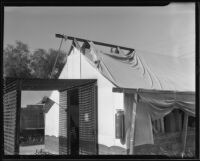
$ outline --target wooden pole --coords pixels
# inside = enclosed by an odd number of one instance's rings
[[[163,116],[160,120],[161,124],[161,132],[164,133],[165,132],[164,125],[164,118]]]
[[[56,66],[57,60],[60,53],[60,51],[63,41],[64,38],[62,38],[60,44],[58,51],[58,54],[57,55],[53,66],[52,71],[50,75],[50,79],[51,79]]]
[[[134,49],[133,48],[123,47],[118,45],[114,45],[106,43],[94,41],[80,38],[74,37],[69,36],[61,34],[56,34],[54,35],[58,38],[65,38],[66,40],[66,38],[70,40],[72,40],[76,39],[78,41],[83,42],[92,41],[94,44],[99,45],[110,47],[115,47],[113,48],[120,47],[120,49],[129,50],[133,50],[134,52]]]
[[[17,93],[16,100],[17,98],[16,107],[16,118],[15,133],[15,148],[14,146],[15,150],[15,155],[19,155],[20,151],[20,147],[19,149],[20,145],[20,123],[21,107],[21,81],[19,80],[17,80]]]
[[[80,52],[80,80],[81,78],[81,56],[82,54]]]
[[[136,114],[137,102],[138,96],[137,98],[137,93],[134,94],[134,99],[132,112],[131,123],[130,138],[130,155],[132,155],[136,152],[134,152],[135,138],[135,124]]]
[[[182,154],[182,158],[184,156],[186,145],[187,138],[187,134],[188,120],[188,114],[186,113],[184,113],[184,120],[182,134],[182,141],[183,145]]]

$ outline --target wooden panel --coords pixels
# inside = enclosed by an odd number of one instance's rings
[[[79,88],[79,103],[80,101],[79,108],[79,123],[80,127],[79,131],[80,143],[79,145],[80,147],[79,153],[82,154],[93,155],[97,154],[97,119],[96,115],[97,111],[97,105],[96,101],[97,101],[96,95],[97,97],[96,92],[97,92],[95,84],[91,84]]]
[[[4,141],[4,154],[14,155],[16,153],[15,149],[16,143],[15,145],[16,135],[16,117],[17,109],[16,111],[17,105],[17,91],[15,90],[8,92],[4,94],[4,98],[3,102],[4,106]],[[9,89],[12,89],[13,87],[13,83],[12,85],[11,83],[12,88]]]
[[[64,155],[69,154],[68,144],[67,137],[67,111],[66,111],[63,109],[64,108],[66,109],[67,109],[67,91],[62,91],[64,92],[60,92],[60,104],[63,108],[62,108],[59,108],[59,153],[60,155]]]
[[[5,78],[4,81],[4,85],[8,87],[6,87],[7,92],[8,91],[12,91],[11,90],[15,89],[16,85],[17,82],[21,82],[21,90],[40,90],[38,91],[45,90],[60,90],[62,91],[71,88],[77,87],[88,83],[92,83],[96,81],[95,79],[59,79],[48,79],[30,78],[25,78],[27,79],[21,78]],[[10,85],[8,86],[6,85]]]
[[[10,92],[11,91],[16,90],[17,84],[17,83],[16,79],[4,79],[4,93]]]
[[[20,86],[21,88],[21,81],[20,83],[19,79],[13,78],[5,78],[4,81],[4,89],[3,102],[4,106],[3,110],[4,118],[4,153],[6,154],[10,154],[14,155],[15,154],[19,154],[19,142],[20,122],[21,95],[21,91]]]
[[[79,154],[97,154],[97,92],[96,83],[95,85],[90,83],[90,84],[85,85],[78,88],[79,90],[79,142]],[[62,108],[59,109],[59,154],[63,155],[67,155],[71,154],[71,150],[69,145],[70,141],[69,135],[70,131],[69,127],[69,118],[70,112],[68,105],[69,98],[67,97],[71,93],[69,93],[72,89],[69,90],[60,92],[60,105],[66,109],[68,108],[66,111]],[[89,121],[85,121],[85,112],[86,114],[87,112]]]
[[[22,82],[22,89],[25,90],[62,90],[62,91],[67,89],[82,85],[82,84],[94,82],[96,80],[88,79],[56,79],[23,79]]]

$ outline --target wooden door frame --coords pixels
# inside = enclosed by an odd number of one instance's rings
[[[19,153],[19,147],[20,127],[20,120],[21,100],[21,92],[24,91],[38,91],[53,90],[57,90],[59,91],[76,87],[90,83],[93,83],[97,81],[96,79],[48,79],[28,78],[17,78],[9,77],[5,77],[3,78],[3,82],[4,90],[3,95],[10,91],[14,90],[6,87],[8,87],[10,83],[15,82],[16,82],[16,86],[15,90],[17,91],[17,95],[16,97],[17,101],[16,110],[16,117],[15,136],[15,143],[14,147],[15,151],[13,155],[18,155]],[[5,156],[5,153],[2,154]],[[3,115],[4,115],[3,111],[2,114]],[[3,122],[5,121],[3,120],[2,120]],[[4,136],[3,139],[4,141]]]
[[[97,81],[96,79],[95,84],[93,81],[92,83],[94,83],[94,89],[95,87],[96,93],[96,97],[95,95],[96,100],[95,101],[96,103],[94,108],[95,114],[94,114],[96,119],[95,120],[94,122],[96,127],[95,132],[95,137],[96,137],[95,141],[96,155],[100,154],[99,153],[98,135],[98,90]],[[68,98],[69,98],[67,93],[67,107],[69,111],[67,111],[67,138],[68,136],[67,140],[67,144],[68,148],[67,148],[68,150],[67,151],[69,155],[70,140],[69,142],[70,139],[69,136],[70,136],[69,132],[68,127],[70,127],[70,121],[69,121],[70,119],[69,118],[70,114]],[[91,82],[89,83],[88,83],[74,87],[59,91],[61,92],[63,91],[67,91],[68,94],[68,91],[77,89],[79,94],[79,88],[85,85],[91,84]]]

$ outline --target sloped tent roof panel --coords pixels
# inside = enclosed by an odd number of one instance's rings
[[[91,47],[89,51],[85,53],[86,57],[92,62],[94,63],[92,57],[96,57],[100,61],[99,66],[97,66],[98,70],[106,77],[116,85],[121,88],[146,89],[164,90],[181,91],[195,91],[195,61],[194,54],[189,55],[189,57],[174,57],[144,52],[138,50],[128,55],[123,53],[122,51],[117,54],[115,53],[110,53],[98,50],[94,44],[90,42]]]

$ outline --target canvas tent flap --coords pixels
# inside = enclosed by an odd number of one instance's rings
[[[83,48],[85,47],[84,43],[83,45],[81,49],[81,50],[85,56],[88,62],[101,73],[101,74],[115,85],[116,81],[113,75],[104,62],[104,61],[100,55],[98,54],[99,52],[95,47],[95,45],[91,42],[86,43],[91,46],[88,48]]]
[[[195,54],[190,54],[185,57],[174,57],[161,55],[153,53],[140,51],[141,50],[131,51],[126,54],[120,50],[118,50],[118,53],[108,52],[98,50],[96,46],[92,42],[88,42],[90,45],[90,49],[84,50],[84,54],[91,62],[95,63],[99,60],[98,66],[96,66],[103,75],[112,82],[119,87],[124,88],[132,88],[137,89],[141,88],[146,89],[168,90],[183,91],[195,91]]]
[[[152,130],[151,116],[149,112],[147,110],[148,107],[141,103],[139,103],[137,108],[136,110],[136,114],[135,131],[135,146],[146,144],[154,144],[154,142]]]
[[[178,94],[174,93],[166,94],[162,94],[156,93],[158,94],[146,93],[138,93],[138,94],[140,98],[141,102],[148,104],[148,108],[145,110],[148,110],[149,114],[150,114],[152,119],[155,120],[163,117],[169,113],[174,109],[180,109],[186,112],[190,115],[195,116],[195,101],[194,99],[190,100],[186,100],[188,95],[180,97]],[[193,95],[193,98],[195,98],[195,95]]]
[[[173,109],[180,109],[184,111],[193,116],[195,116],[195,95],[189,94],[189,96],[184,94],[169,93],[169,94],[164,93],[159,93],[155,94],[155,93],[142,92],[138,92],[139,97],[139,101],[137,104],[136,112],[135,131],[135,146],[146,144],[154,144],[153,133],[151,121],[159,119],[165,116],[170,113]],[[125,109],[131,109],[133,105],[134,99],[134,94],[127,94],[126,92],[124,102]],[[131,125],[130,119],[128,119],[127,121],[126,119],[126,132]],[[127,142],[129,147],[129,137],[127,137]],[[131,118],[131,116],[128,116],[128,118]]]
[[[134,145],[136,146],[146,144],[153,144],[154,142],[153,137],[151,120],[149,112],[145,109],[148,108],[141,103],[137,106],[136,110],[136,114],[135,129],[135,141]],[[125,118],[125,122],[126,140],[127,146],[129,149],[130,145],[130,141],[129,143],[130,137],[130,133],[129,133],[131,126],[131,113],[134,100],[134,99],[132,94],[127,94],[127,92],[124,96],[124,106],[126,107],[125,110],[125,114],[127,117]]]

